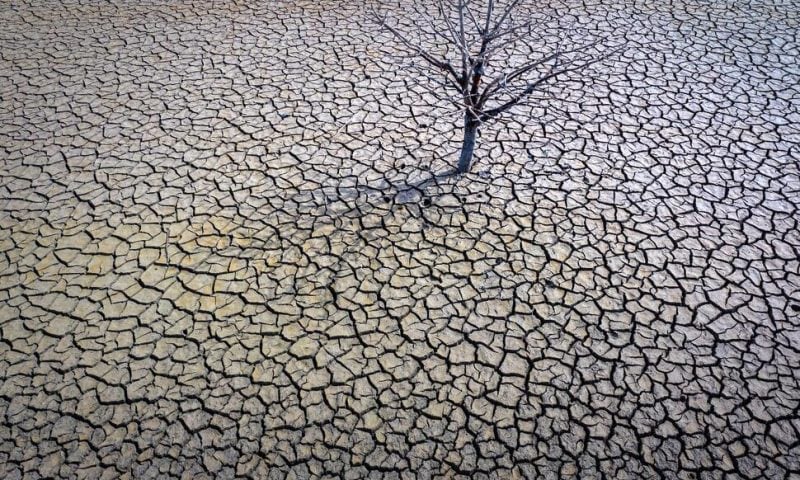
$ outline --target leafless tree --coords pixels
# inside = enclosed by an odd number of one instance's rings
[[[532,54],[531,49],[518,48],[536,35],[536,26],[525,0],[431,0],[435,9],[432,15],[413,10],[416,16],[407,19],[417,31],[426,33],[429,41],[423,41],[406,32],[398,22],[393,22],[385,12],[372,10],[373,19],[387,31],[414,57],[420,59],[423,74],[436,97],[446,99],[463,112],[463,140],[456,172],[463,173],[468,171],[472,163],[478,131],[483,124],[494,120],[526,100],[546,83],[566,73],[582,69],[609,55],[597,48],[601,41],[594,41],[567,48],[560,41],[547,46],[546,53]]]

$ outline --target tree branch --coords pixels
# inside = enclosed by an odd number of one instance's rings
[[[519,4],[523,0],[514,0],[506,6],[500,18],[497,22],[494,27],[491,31],[490,35],[499,30],[508,18],[512,12]]]
[[[436,68],[443,70],[452,76],[452,86],[461,91],[464,82],[464,78],[459,76],[451,64],[445,60],[437,58],[433,55],[414,44],[409,40],[399,31],[387,23],[385,18],[379,16],[374,13],[376,19],[381,26],[390,32],[404,45]]]
[[[566,73],[583,69],[591,65],[601,61],[609,56],[609,54],[578,65],[555,70],[557,63],[555,63],[548,74],[532,82],[519,94],[497,107],[483,112],[480,117],[481,123],[498,116],[518,104],[534,92],[539,86],[548,81]]]
[[[503,86],[512,82],[534,69],[546,63],[551,60],[555,59],[557,64],[560,55],[584,51],[594,46],[598,45],[601,41],[597,41],[569,50],[562,52],[560,43],[554,53],[537,60],[522,65],[511,72],[495,79],[491,82],[487,84],[479,100],[479,105],[483,106],[493,94],[500,90]]]
[[[583,69],[608,57],[616,51],[586,52],[604,40],[598,40],[563,51],[559,41],[554,52],[529,61],[535,47],[520,48],[516,42],[533,34],[533,12],[522,6],[525,0],[434,0],[438,15],[425,15],[424,11],[416,12],[422,19],[413,20],[423,23],[422,31],[427,33],[427,26],[431,28],[434,42],[442,41],[446,44],[443,55],[422,47],[428,45],[426,36],[413,42],[397,28],[388,24],[386,17],[373,12],[378,22],[415,55],[434,68],[420,68],[424,74],[414,80],[428,80],[430,84],[445,90],[454,89],[459,95],[447,96],[446,100],[454,105],[467,115],[482,122],[494,119],[526,99],[545,83],[567,73]],[[501,62],[494,57],[502,57],[503,67],[509,68],[507,73],[495,76],[490,70],[490,62]],[[443,99],[441,92],[431,89],[434,98]],[[519,57],[526,57],[520,65],[512,66]],[[445,76],[440,78],[435,74],[435,69],[443,71]],[[545,20],[555,20],[560,26],[561,22],[547,14]],[[460,55],[460,73],[455,56]],[[492,108],[483,108],[490,102],[496,105]],[[486,6],[484,10],[476,5]]]

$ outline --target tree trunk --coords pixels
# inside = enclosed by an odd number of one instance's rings
[[[462,146],[457,168],[457,173],[464,173],[468,172],[471,165],[476,141],[477,133],[479,125],[479,121],[473,117],[467,114],[464,121],[464,134]]]

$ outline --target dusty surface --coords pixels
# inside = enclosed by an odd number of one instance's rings
[[[798,1],[666,1],[646,0],[606,6],[574,3],[560,10],[604,31],[624,32],[631,47],[620,57],[551,87],[542,105],[483,132],[474,174],[417,193],[381,187],[446,169],[454,161],[458,138],[442,109],[428,108],[386,61],[392,45],[360,24],[361,8],[341,2],[3,2],[0,6],[0,459],[0,478],[572,478],[788,478],[800,468],[800,232]]]

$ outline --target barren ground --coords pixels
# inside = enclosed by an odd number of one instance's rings
[[[407,74],[392,67],[393,43],[363,22],[362,2],[298,1],[84,2],[35,0],[0,3],[0,478],[574,478],[791,479],[800,469],[800,127],[800,3],[793,1],[552,1],[558,17],[596,31],[625,36],[629,47],[618,56],[549,86],[532,106],[483,131],[473,173],[418,191],[401,186],[448,168],[455,160],[458,136],[446,108],[430,108]]]

